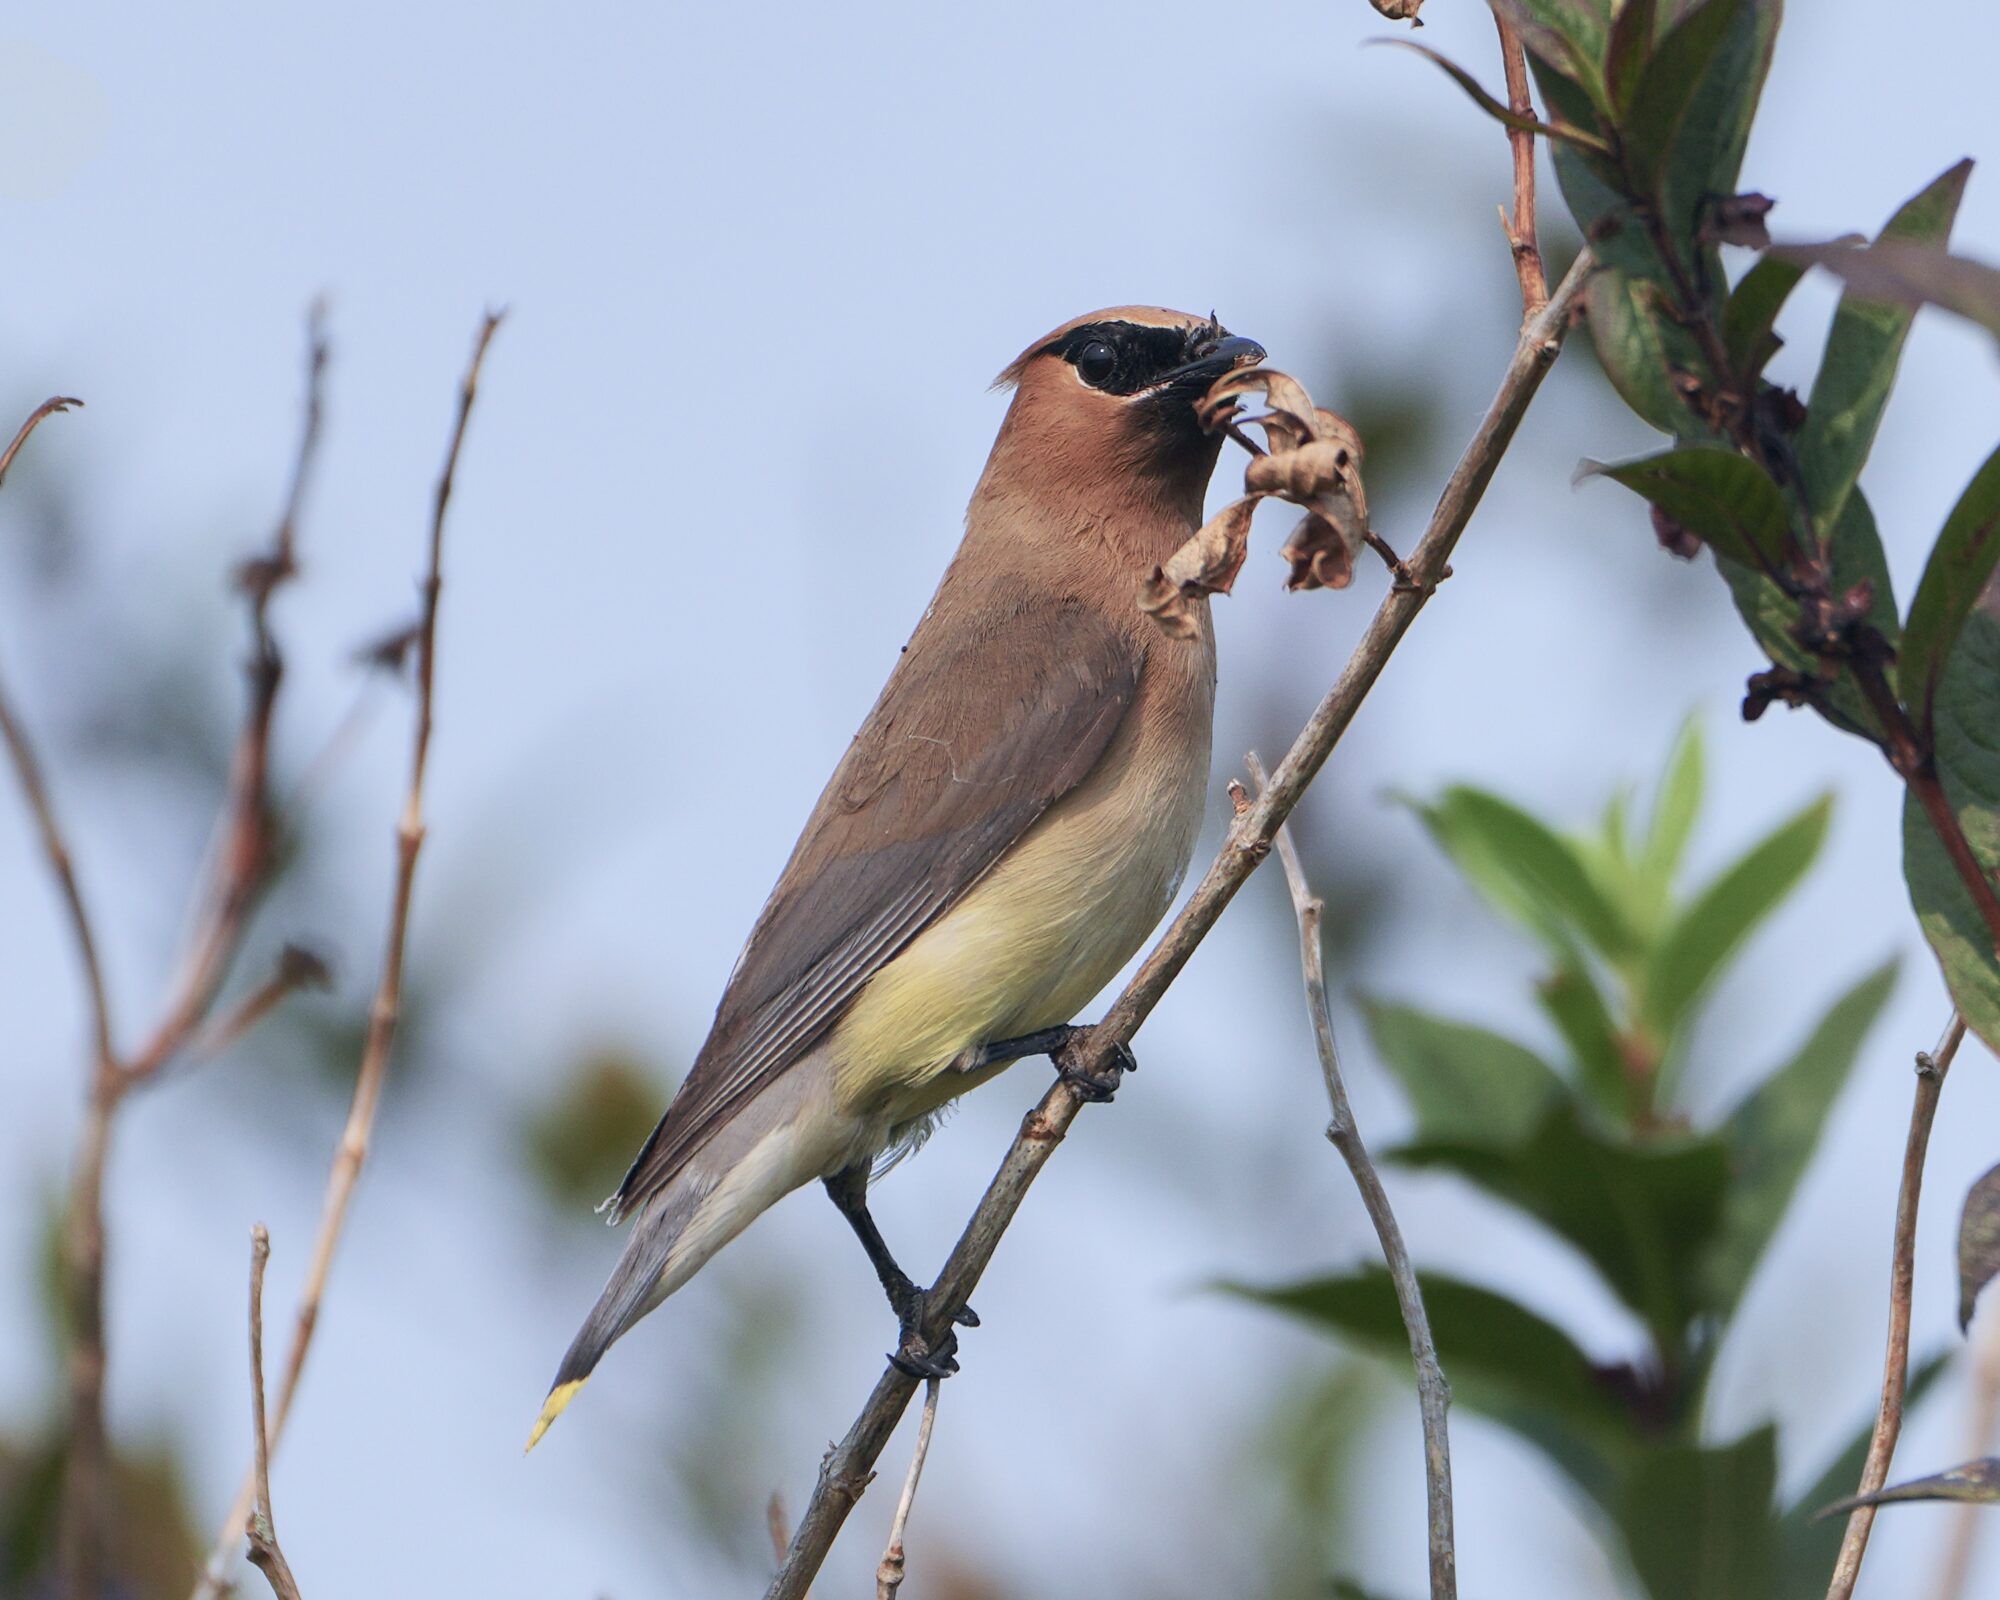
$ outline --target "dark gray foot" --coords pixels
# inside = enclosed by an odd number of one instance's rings
[[[928,1308],[926,1293],[906,1279],[891,1291],[891,1303],[897,1314],[899,1326],[899,1345],[887,1357],[891,1364],[908,1375],[921,1379],[949,1377],[960,1369],[957,1359],[958,1337],[955,1329],[948,1327],[935,1349],[926,1345],[921,1332]],[[953,1314],[951,1322],[964,1327],[979,1327],[979,1319],[970,1307],[962,1307]]]
[[[1113,1046],[1110,1063],[1095,1072],[1073,1066],[1074,1059],[1087,1036],[1088,1029],[1073,1029],[1071,1037],[1050,1054],[1059,1075],[1083,1100],[1093,1103],[1110,1103],[1125,1073],[1137,1071],[1136,1058],[1128,1045],[1121,1043]]]

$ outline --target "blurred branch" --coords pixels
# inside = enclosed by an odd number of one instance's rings
[[[2000,1425],[2000,1315],[1989,1313],[1980,1329],[1973,1365],[1973,1391],[1967,1426],[1969,1448],[1964,1453],[1968,1460],[1990,1454],[1996,1430]],[[1967,1593],[1976,1540],[1989,1508],[1978,1501],[1967,1501],[1956,1507],[1939,1574],[1935,1600],[1962,1600]]]
[[[397,857],[386,946],[349,1113],[334,1158],[267,1442],[273,1448],[283,1433],[311,1345],[332,1263],[358,1178],[365,1162],[400,1015],[404,957],[417,859],[424,839],[423,801],[432,718],[437,615],[442,586],[441,557],[445,517],[486,351],[502,317],[489,311],[481,324],[460,390],[456,421],[435,495],[417,636],[417,695],[409,779],[397,832]],[[255,1493],[255,1470],[245,1481],[194,1590],[196,1596],[218,1596],[223,1592],[229,1556],[244,1528]]]
[[[287,996],[304,988],[327,989],[332,977],[326,961],[314,951],[290,942],[282,947],[273,973],[226,1013],[209,1021],[185,1046],[186,1054],[200,1058],[215,1056],[234,1044]]]
[[[1893,1243],[1889,1325],[1882,1392],[1876,1420],[1857,1494],[1871,1495],[1885,1485],[1902,1422],[1908,1375],[1916,1226],[1924,1163],[1928,1142],[1944,1080],[1965,1033],[1964,1019],[1955,1010],[1934,1052],[1917,1054],[1915,1091],[1900,1183]],[[1877,1507],[1863,1504],[1851,1512],[1828,1593],[1828,1600],[1849,1600],[1857,1582]]]
[[[1501,221],[1510,246],[1520,284],[1524,318],[1533,318],[1548,302],[1548,287],[1537,235],[1534,134],[1525,128],[1508,129],[1513,165],[1514,208],[1511,216],[1501,207]],[[1523,49],[1514,27],[1496,9],[1495,20],[1502,49],[1509,106],[1516,113],[1532,119],[1534,110]]]
[[[1129,1041],[1245,881],[1268,853],[1275,835],[1346,729],[1404,634],[1447,572],[1449,558],[1542,380],[1555,361],[1593,259],[1587,249],[1579,254],[1545,311],[1526,322],[1497,393],[1450,477],[1423,536],[1408,560],[1410,582],[1391,587],[1337,682],[1318,706],[1261,795],[1236,822],[1219,856],[1104,1018],[1073,1049],[1069,1069],[1080,1075],[1116,1074],[1118,1047]],[[971,1293],[1032,1183],[1084,1103],[1067,1079],[1058,1078],[1033,1109],[928,1295],[924,1339],[935,1344]],[[846,1435],[822,1463],[815,1489],[766,1600],[798,1600],[819,1568],[916,1388],[917,1380],[892,1367],[886,1370]]]
[[[934,1377],[927,1380],[927,1390],[912,1458],[891,1527],[887,1544],[877,1570],[877,1600],[896,1600],[904,1578],[905,1568],[904,1539],[920,1476],[928,1453],[942,1381]]]
[[[1279,825],[1275,841],[1298,922],[1304,982],[1331,1113],[1326,1135],[1346,1163],[1377,1233],[1409,1340],[1421,1412],[1428,1506],[1427,1531],[1431,1600],[1455,1600],[1457,1592],[1448,1419],[1451,1390],[1439,1363],[1418,1279],[1389,1200],[1358,1130],[1341,1073],[1325,982],[1321,928],[1325,903],[1312,893],[1288,826]],[[1253,752],[1246,763],[1260,792],[1269,783],[1261,763]]]
[[[249,1559],[264,1572],[277,1600],[300,1600],[299,1590],[276,1538],[271,1503],[265,1413],[262,1312],[262,1289],[270,1249],[268,1230],[260,1223],[253,1228],[249,1311],[256,1512],[248,1531]]]

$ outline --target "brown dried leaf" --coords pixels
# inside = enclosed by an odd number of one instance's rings
[[[1984,1503],[2000,1502],[2000,1458],[1989,1457],[1968,1462],[1925,1477],[1836,1501],[1815,1512],[1815,1520],[1847,1512],[1862,1506],[1880,1505],[1904,1501],[1950,1501]]]
[[[1316,512],[1308,511],[1279,553],[1292,564],[1286,587],[1291,590],[1323,588],[1338,589],[1347,587],[1353,581],[1353,552],[1340,528]]]
[[[1960,1293],[1958,1315],[1962,1334],[1969,1326],[1976,1301],[1986,1284],[2000,1271],[2000,1166],[1993,1167],[1974,1183],[1967,1194],[1962,1213],[1958,1242]]]
[[[1171,637],[1191,638],[1198,632],[1187,603],[1195,596],[1230,591],[1245,559],[1252,512],[1259,496],[1249,495],[1226,506],[1182,546],[1140,586],[1139,608],[1153,617]]]
[[[1393,20],[1409,20],[1416,28],[1423,25],[1418,13],[1425,0],[1370,0],[1371,5],[1384,17]]]

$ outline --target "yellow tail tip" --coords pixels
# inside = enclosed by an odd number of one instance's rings
[[[524,1448],[524,1454],[532,1450],[550,1427],[589,1379],[581,1378],[557,1385],[549,1394]]]

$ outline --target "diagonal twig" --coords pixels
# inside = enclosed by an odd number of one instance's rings
[[[262,1314],[262,1291],[270,1247],[268,1230],[260,1223],[253,1228],[249,1312],[256,1511],[248,1530],[249,1559],[264,1572],[277,1600],[300,1600],[299,1590],[276,1536],[272,1512],[266,1428]]]
[[[1380,1242],[1410,1344],[1420,1406],[1427,1492],[1427,1536],[1431,1600],[1454,1600],[1457,1594],[1453,1499],[1447,1417],[1451,1393],[1436,1352],[1419,1282],[1391,1205],[1354,1119],[1340,1067],[1326,988],[1321,931],[1324,902],[1312,893],[1289,828],[1280,824],[1275,840],[1298,923],[1304,983],[1331,1114],[1325,1133],[1349,1169]],[[1269,783],[1260,761],[1252,752],[1246,762],[1259,791]]]
[[[1409,559],[1410,583],[1390,589],[1341,675],[1312,715],[1261,795],[1236,822],[1219,856],[1103,1019],[1076,1045],[1070,1070],[1084,1075],[1116,1072],[1115,1050],[1128,1042],[1270,847],[1276,833],[1355,715],[1397,645],[1443,577],[1449,558],[1542,380],[1555,361],[1593,259],[1582,251],[1543,312],[1526,323],[1498,390],[1447,483],[1424,534]],[[1084,1104],[1066,1079],[1058,1079],[1029,1115],[931,1290],[923,1335],[930,1343],[942,1338],[952,1314],[966,1303],[1032,1182]],[[765,1600],[800,1600],[915,1391],[917,1380],[891,1367],[885,1371],[847,1433],[823,1463],[813,1493]]]
[[[1533,318],[1549,301],[1545,270],[1539,246],[1536,207],[1534,133],[1524,128],[1507,129],[1512,153],[1514,202],[1512,215],[1502,206],[1500,219],[1512,253],[1520,285],[1524,318]],[[1527,117],[1534,116],[1526,63],[1521,43],[1515,28],[1496,9],[1495,20],[1501,45],[1510,110]]]
[[[332,1264],[360,1172],[364,1166],[400,1016],[404,960],[416,865],[425,834],[423,803],[432,720],[437,615],[442,586],[441,559],[445,517],[485,354],[503,314],[488,313],[481,324],[460,389],[456,420],[434,498],[417,636],[417,696],[409,777],[397,830],[397,855],[386,946],[349,1113],[335,1153],[286,1362],[269,1427],[269,1445],[274,1447],[283,1433],[311,1345]],[[193,1593],[214,1598],[224,1592],[229,1559],[251,1510],[255,1491],[254,1472],[246,1478]]]
[[[877,1600],[897,1600],[905,1574],[905,1535],[919,1480],[929,1449],[941,1386],[941,1379],[934,1377],[927,1379],[926,1394],[911,1462],[893,1519],[885,1550],[877,1569]]]
[[[1963,1018],[1955,1009],[1935,1050],[1916,1057],[1916,1083],[1899,1189],[1892,1254],[1889,1327],[1879,1408],[1857,1493],[1867,1495],[1884,1487],[1901,1427],[1908,1376],[1916,1227],[1927,1146],[1944,1080],[1966,1031]],[[1828,1592],[1828,1600],[1849,1600],[1858,1579],[1877,1507],[1863,1504],[1851,1512]]]

